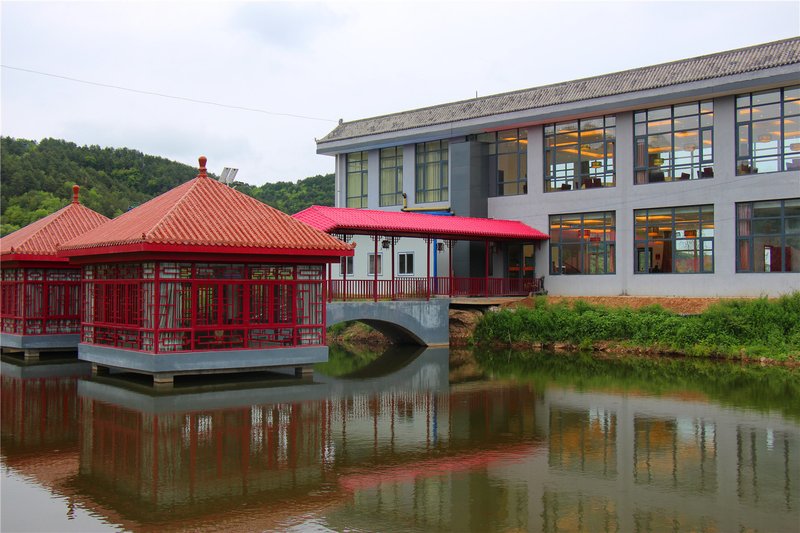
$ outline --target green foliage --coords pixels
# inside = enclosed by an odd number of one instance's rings
[[[0,137],[1,163],[0,174],[0,235],[6,235],[59,209],[71,201],[73,184],[81,185],[81,202],[88,207],[112,218],[196,176],[197,168],[124,148],[102,148],[98,146],[80,146],[63,140],[44,139],[39,142],[8,137]],[[267,183],[259,187],[241,183],[234,184],[237,189],[287,213],[292,214],[314,204],[334,205],[334,175],[328,174],[315,176],[293,183],[289,182]]]
[[[567,342],[581,346],[588,346],[597,341],[623,341],[646,347],[662,347],[698,356],[718,355],[759,357],[767,353],[774,360],[800,356],[800,291],[775,300],[761,299],[724,301],[710,307],[706,312],[696,316],[680,316],[655,305],[635,311],[628,308],[615,309],[578,302],[572,307],[565,303],[549,304],[544,300],[538,300],[533,308],[508,309],[485,315],[475,331],[475,340],[479,343],[496,342],[548,344],[556,342]]]

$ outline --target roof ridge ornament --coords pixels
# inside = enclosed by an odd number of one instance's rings
[[[72,204],[78,204],[80,203],[79,198],[79,193],[80,189],[79,185],[76,184],[72,186],[73,194]]]
[[[203,177],[208,177],[206,166],[207,161],[207,157],[205,156],[200,156],[199,159],[199,171],[198,178]]]

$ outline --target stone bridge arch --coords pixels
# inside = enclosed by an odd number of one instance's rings
[[[400,341],[411,342],[424,346],[449,346],[449,299],[437,299],[414,301],[364,301],[332,302],[327,304],[327,326],[329,327],[338,323],[350,321],[359,321],[367,324],[388,336]]]

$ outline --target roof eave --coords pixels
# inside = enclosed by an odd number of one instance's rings
[[[504,127],[522,127],[548,123],[554,119],[563,120],[606,113],[617,113],[654,105],[668,101],[672,102],[702,98],[715,98],[750,90],[782,86],[787,83],[797,83],[800,63],[791,64],[720,77],[700,80],[580,100],[504,113],[487,115],[428,125],[417,126],[365,135],[359,135],[328,141],[323,140],[317,141],[317,154],[328,155],[370,148],[374,149],[444,138],[452,138]]]
[[[309,259],[313,258],[344,257],[353,255],[353,249],[327,249],[238,246],[199,245],[148,243],[135,243],[100,246],[79,247],[59,250],[59,256],[67,258],[74,258],[92,256],[110,256],[118,254],[145,253],[204,254],[227,255],[237,256],[246,255],[264,255],[265,259],[270,256],[298,256]]]

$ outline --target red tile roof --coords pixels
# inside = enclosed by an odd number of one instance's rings
[[[78,201],[78,187],[76,184],[73,188],[73,200],[71,204],[0,239],[0,255],[5,260],[29,259],[34,256],[53,256],[47,260],[61,261],[66,259],[56,257],[58,252],[57,246],[85,233],[109,221],[107,217],[82,205]]]
[[[506,240],[510,239],[527,241],[549,239],[547,235],[518,221],[452,216],[443,216],[419,213],[383,211],[351,208],[338,208],[322,206],[312,206],[294,215],[298,219],[328,233],[372,234],[377,232],[383,235],[446,238],[457,240]]]
[[[184,252],[201,251],[208,252],[210,247],[221,253],[265,253],[287,255],[294,253],[304,255],[352,255],[351,246],[251,197],[208,177],[205,170],[205,158],[202,156],[200,172],[197,177],[127,212],[108,223],[61,246],[64,255],[70,256],[131,251],[163,251],[174,250]]]

